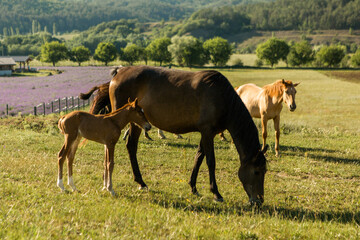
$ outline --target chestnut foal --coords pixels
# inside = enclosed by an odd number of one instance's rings
[[[61,188],[62,191],[65,191],[62,178],[63,176],[63,164],[67,156],[68,163],[68,185],[70,185],[73,191],[77,190],[74,184],[72,176],[74,172],[72,168],[74,157],[80,141],[82,137],[105,145],[104,178],[104,186],[103,190],[107,189],[112,195],[116,195],[112,187],[112,174],[114,166],[114,152],[115,146],[121,134],[121,130],[130,122],[134,122],[140,126],[146,131],[150,130],[151,126],[147,120],[142,110],[138,105],[138,100],[136,99],[131,103],[129,98],[127,105],[126,104],[121,108],[111,113],[104,115],[95,115],[87,112],[79,111],[75,111],[65,115],[59,119],[58,124],[59,129],[65,137],[64,145],[63,146],[58,154],[58,175],[57,186]]]

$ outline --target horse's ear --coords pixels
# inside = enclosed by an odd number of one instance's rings
[[[300,83],[301,82],[293,84],[294,87],[298,86]]]
[[[130,104],[131,102],[130,96],[128,99],[128,103]]]
[[[286,84],[285,80],[283,78],[282,80],[282,84]]]
[[[267,143],[264,148],[262,148],[264,149],[260,151],[264,154],[265,154],[269,147],[269,146]]]

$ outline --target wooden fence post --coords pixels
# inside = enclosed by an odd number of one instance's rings
[[[34,114],[36,117],[37,114],[37,110],[36,112],[37,109],[35,105],[34,107]]]
[[[47,104],[43,103],[43,107],[44,115],[46,115],[46,105]]]
[[[6,105],[6,115],[8,116],[9,111],[9,107],[7,103]]]
[[[59,103],[59,114],[61,111],[61,99],[60,98],[58,99]]]

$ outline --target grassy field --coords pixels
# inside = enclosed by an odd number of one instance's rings
[[[167,132],[168,140],[157,140],[155,128],[150,133],[155,141],[148,141],[141,135],[138,153],[139,163],[145,181],[149,187],[149,191],[139,191],[134,181],[124,142],[120,139],[116,151],[113,184],[118,196],[113,198],[108,192],[102,192],[102,176],[103,146],[90,142],[77,152],[74,169],[74,181],[81,192],[62,194],[56,185],[57,171],[57,154],[63,142],[63,136],[58,132],[56,124],[59,115],[51,115],[44,117],[17,117],[0,120],[0,239],[360,239],[360,110],[360,82],[338,80],[331,74],[309,70],[230,70],[221,72],[236,86],[249,82],[264,85],[281,78],[301,82],[297,89],[297,110],[291,114],[284,106],[281,122],[280,159],[274,156],[274,134],[272,126],[269,132],[269,143],[272,149],[267,153],[268,167],[265,182],[265,202],[260,212],[250,208],[247,197],[237,177],[239,158],[233,144],[215,139],[215,151],[217,159],[217,181],[220,192],[225,199],[225,203],[215,203],[209,189],[208,171],[205,162],[201,168],[198,179],[200,197],[192,196],[188,183],[199,138],[199,133],[185,134],[183,140],[177,140]]]

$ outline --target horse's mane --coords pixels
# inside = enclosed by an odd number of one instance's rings
[[[110,112],[105,114],[104,117],[111,117],[115,115],[119,112],[123,110],[129,106],[131,106],[132,103],[126,103],[126,104],[122,106],[122,107],[115,110],[116,111]]]
[[[260,145],[257,127],[253,121],[251,116],[241,99],[237,94],[234,89],[226,78],[219,72],[217,78],[223,79],[223,81],[216,81],[217,86],[221,89],[224,99],[227,105],[227,112],[226,121],[228,126],[228,130],[232,129],[230,133],[235,143],[235,142],[239,142],[240,146],[235,146],[241,148],[247,156],[245,159],[241,159],[242,164],[246,164],[254,155],[258,153],[260,149]],[[257,165],[262,165],[267,164],[264,162],[254,163]]]
[[[266,94],[271,97],[276,96],[282,95],[282,94],[284,90],[285,86],[289,85],[289,86],[293,85],[292,81],[281,79],[282,80],[278,80],[271,84],[265,85],[263,88]]]

